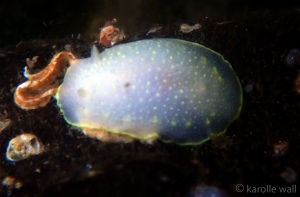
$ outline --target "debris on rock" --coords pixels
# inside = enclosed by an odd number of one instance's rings
[[[193,25],[185,24],[186,23],[180,25],[180,31],[184,33],[189,33],[195,30],[197,30],[201,28],[201,25],[198,23],[197,23]]]
[[[44,147],[42,143],[38,138],[38,137],[32,134],[26,133],[24,133],[14,138],[9,142],[6,153],[6,158],[11,161],[17,161],[29,158],[31,156],[40,154],[44,151]]]
[[[280,175],[280,177],[282,177],[286,182],[292,184],[290,183],[294,183],[297,179],[297,172],[293,169],[291,167],[287,167]]]
[[[275,156],[283,156],[287,154],[289,150],[289,142],[284,140],[285,141],[280,141],[276,143],[273,145],[274,151]]]
[[[19,180],[18,180],[15,178],[11,176],[7,176],[3,179],[2,184],[3,185],[7,187],[9,188],[7,189],[14,189],[12,188],[19,189],[23,186],[23,183]]]

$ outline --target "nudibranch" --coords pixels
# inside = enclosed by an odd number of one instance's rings
[[[229,63],[218,53],[201,45],[186,41],[174,39],[148,39],[117,45],[99,54],[95,46],[92,50],[90,58],[73,60],[65,75],[64,81],[58,89],[56,96],[58,105],[67,122],[78,127],[92,130],[95,134],[99,130],[114,134],[123,135],[144,140],[155,138],[168,142],[172,142],[184,145],[191,145],[200,144],[208,139],[213,134],[220,134],[224,132],[232,121],[238,117],[242,106],[242,89],[238,78]]]

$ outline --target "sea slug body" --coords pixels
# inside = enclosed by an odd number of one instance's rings
[[[239,80],[228,62],[219,54],[210,49],[195,43],[174,39],[149,39],[118,45],[108,49],[99,54],[94,47],[90,58],[72,61],[62,84],[59,88],[56,96],[58,104],[67,122],[80,128],[99,129],[114,133],[128,135],[140,139],[147,139],[155,137],[165,141],[186,145],[199,144],[209,139],[209,135],[223,133],[232,121],[238,117],[242,104],[242,90]]]

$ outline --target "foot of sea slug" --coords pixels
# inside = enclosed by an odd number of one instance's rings
[[[128,143],[132,142],[134,139],[133,137],[126,135],[122,134],[118,134],[109,132],[106,131],[101,129],[96,129],[84,128],[83,127],[82,132],[89,137],[97,139],[102,141],[107,142],[116,143],[114,142]]]

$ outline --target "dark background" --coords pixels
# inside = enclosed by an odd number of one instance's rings
[[[26,40],[37,39],[59,38],[69,36],[80,33],[95,35],[105,22],[113,18],[117,18],[119,22],[119,26],[125,26],[131,30],[138,30],[146,27],[148,28],[154,24],[158,23],[163,24],[171,24],[175,22],[195,22],[203,17],[216,18],[227,20],[232,19],[241,20],[254,11],[267,10],[272,11],[287,9],[299,5],[299,1],[295,0],[278,1],[268,0],[257,1],[249,0],[188,0],[184,1],[180,0],[131,0],[127,1],[119,0],[89,0],[73,2],[66,0],[28,0],[24,1],[14,0],[4,0],[0,2],[0,46],[1,46]]]
[[[296,184],[299,191],[299,178],[290,183],[280,175],[291,168],[297,176],[300,172],[300,121],[300,95],[295,89],[295,80],[300,72],[300,54],[294,54],[294,64],[287,63],[286,58],[291,50],[300,48],[300,10],[299,1],[242,1],[234,0],[178,1],[144,0],[118,1],[111,0],[101,1],[85,1],[73,2],[64,0],[16,1],[0,1],[0,112],[12,121],[12,125],[0,133],[0,183],[9,175],[23,184],[19,190],[13,186],[0,185],[0,196],[162,196],[209,196],[213,194],[217,196],[253,196],[246,192],[236,193],[236,185],[287,187]],[[88,57],[91,46],[97,40],[100,28],[111,18],[117,18],[117,26],[124,29],[128,36],[124,42],[155,37],[168,37],[182,39],[202,44],[222,54],[231,64],[240,79],[243,89],[243,108],[239,118],[230,125],[225,135],[198,146],[180,146],[159,141],[151,145],[137,141],[127,144],[114,143],[110,144],[86,137],[81,132],[67,124],[61,115],[54,99],[44,108],[27,111],[18,108],[13,101],[13,95],[17,86],[26,81],[22,74],[26,59],[38,55],[38,68],[45,67],[56,52],[64,49],[64,45],[70,44],[78,55]],[[23,133],[32,133],[39,137],[48,150],[44,153],[18,162],[6,161],[6,147],[12,138]],[[180,24],[185,23],[200,23],[202,28],[185,35],[179,31]],[[287,152],[281,156],[274,153],[274,146],[281,141],[286,141],[289,145]],[[163,25],[163,29],[152,35],[146,35],[147,30],[157,24]],[[77,38],[80,32],[81,38]]]

